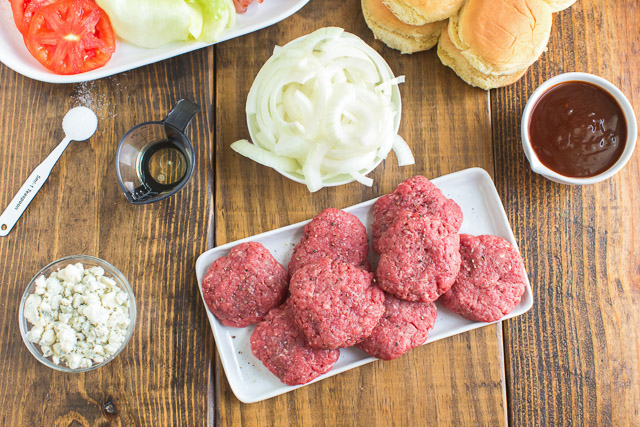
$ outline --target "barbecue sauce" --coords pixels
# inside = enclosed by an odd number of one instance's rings
[[[627,137],[627,128],[624,114],[618,103],[609,93],[594,85],[583,82],[572,81],[555,85],[544,93],[533,107],[529,124],[529,136],[532,147],[541,163],[550,169],[562,175],[570,177],[591,177],[604,172],[616,163],[623,153]]]

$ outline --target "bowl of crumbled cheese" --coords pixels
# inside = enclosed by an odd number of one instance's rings
[[[84,372],[101,367],[113,360],[125,347],[132,335],[136,319],[136,305],[132,288],[121,272],[108,262],[91,256],[75,255],[52,262],[35,275],[25,290],[19,310],[20,330],[24,343],[33,355],[43,364],[54,369],[67,372]]]

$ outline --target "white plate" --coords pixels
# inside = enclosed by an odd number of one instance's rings
[[[13,20],[10,4],[7,0],[0,0],[0,61],[15,71],[33,79],[53,83],[76,83],[105,77],[169,58],[211,45],[203,42],[187,42],[175,43],[156,49],[146,49],[118,40],[115,53],[109,62],[103,67],[86,73],[73,75],[57,75],[46,69],[33,58],[25,47],[22,36],[16,27]],[[295,13],[305,5],[310,0],[268,0],[261,4],[253,2],[244,14],[238,14],[235,26],[223,33],[219,42],[224,41],[256,31],[277,23]]]
[[[206,309],[223,367],[232,390],[239,400],[246,403],[252,403],[282,394],[303,386],[288,386],[280,382],[252,353],[250,347],[250,336],[255,327],[235,328],[223,325]],[[460,232],[474,235],[489,234],[499,236],[517,246],[503,207],[491,178],[482,168],[472,168],[431,180],[448,196],[461,206],[464,218]],[[227,244],[208,250],[199,257],[196,263],[197,277],[202,297],[202,280],[208,268],[215,259],[226,255],[236,245],[250,240],[264,245],[281,264],[287,265],[294,247],[301,238],[305,221]],[[438,313],[434,328],[429,335],[428,343],[487,325],[487,323],[471,321],[455,314],[438,304]],[[340,350],[340,358],[329,372],[317,378],[314,382],[376,360],[359,349],[352,347]],[[370,237],[375,199],[344,209],[359,218],[366,226]],[[519,305],[503,319],[507,319],[523,314],[533,306],[533,298],[529,282]]]

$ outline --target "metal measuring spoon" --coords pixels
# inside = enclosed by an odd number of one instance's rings
[[[12,200],[0,217],[0,236],[7,236],[29,204],[46,181],[50,174],[52,169],[60,157],[71,141],[83,141],[88,139],[95,133],[98,123],[97,117],[93,111],[85,107],[75,107],[67,112],[63,120],[62,126],[65,134],[65,137],[43,162],[38,166],[35,169]]]

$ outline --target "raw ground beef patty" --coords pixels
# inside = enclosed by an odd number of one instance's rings
[[[397,217],[379,242],[381,252],[380,259],[376,272],[376,280],[381,289],[399,298],[411,301],[431,302],[435,300],[452,286],[460,269],[459,235],[453,227],[446,223],[414,213],[404,212]]]
[[[436,319],[437,311],[435,303],[411,302],[395,298],[393,295],[385,294],[385,312],[370,336],[357,345],[369,354],[384,360],[389,360],[397,358],[410,350],[423,344],[427,341],[428,333],[433,327]]]
[[[279,306],[286,298],[288,287],[288,275],[284,267],[276,261],[266,248],[259,243],[250,242],[240,244],[233,248],[227,256],[219,258],[210,266],[203,280],[203,292],[205,301],[210,311],[225,325],[236,327],[244,327],[262,320],[271,308]]]
[[[328,208],[312,219],[304,228],[304,232],[300,242],[295,248],[291,259],[288,265],[289,272],[292,276],[299,268],[323,258],[338,260],[368,269],[367,257],[369,248],[368,239],[365,227],[356,216],[338,209]]]
[[[463,217],[460,207],[452,200],[443,195],[441,191],[425,177],[419,175],[408,179],[402,183],[391,193],[378,199],[374,206],[374,220],[372,228],[373,248],[376,253],[380,253],[379,240],[399,214],[405,211],[413,212],[448,223],[457,231],[459,231]]]
[[[315,348],[332,349],[351,346],[361,341],[371,333],[384,311],[384,293],[376,286],[372,285],[373,274],[346,263],[325,258],[299,269],[292,277],[290,284],[292,311],[296,323],[304,332],[310,345]]]
[[[259,323],[250,338],[252,352],[265,366],[285,384],[290,385],[304,384],[329,371],[339,358],[339,350],[330,350],[314,349],[309,346],[303,333],[296,325],[291,314],[289,304],[285,303],[281,306],[273,309],[268,313],[264,320]]]
[[[525,290],[526,282],[526,276],[522,259],[515,247],[505,240],[499,237],[488,235],[474,236],[462,234],[460,238],[460,250],[462,261],[460,271],[452,288],[439,299],[444,306],[466,318],[477,321],[490,322],[498,320],[510,312],[518,305]]]

